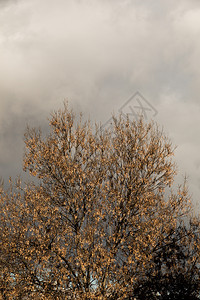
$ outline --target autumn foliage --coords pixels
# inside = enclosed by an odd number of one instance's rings
[[[52,114],[50,121],[50,133],[45,138],[40,130],[27,129],[25,136],[24,170],[37,178],[38,182],[24,185],[18,181],[15,186],[11,181],[9,190],[0,189],[0,294],[2,299],[147,299],[191,299],[198,299],[199,287],[199,220],[193,216],[185,182],[176,191],[172,185],[176,170],[173,160],[173,148],[171,143],[154,122],[146,124],[142,118],[138,122],[120,117],[113,118],[114,125],[111,131],[101,130],[100,126],[92,127],[89,122],[83,122],[81,118],[77,119],[66,103],[63,109]],[[179,287],[185,282],[189,283],[183,292]],[[185,294],[189,298],[183,298]]]

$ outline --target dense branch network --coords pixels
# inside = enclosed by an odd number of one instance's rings
[[[76,121],[75,116],[65,103],[64,109],[54,113],[50,120],[50,135],[43,137],[41,131],[27,128],[25,136],[24,170],[39,179],[38,184],[27,184],[24,188],[19,184],[15,188],[11,181],[9,192],[1,188],[0,237],[0,294],[3,299],[149,299],[190,299],[182,296],[197,298],[199,291],[199,220],[193,216],[185,183],[176,191],[172,190],[167,196],[165,191],[172,186],[176,170],[172,159],[173,149],[171,143],[154,122],[146,124],[144,120],[134,121],[120,117],[113,118],[114,126],[112,131],[101,131],[97,125],[95,131],[88,122]],[[185,286],[184,292],[179,288],[184,282]]]

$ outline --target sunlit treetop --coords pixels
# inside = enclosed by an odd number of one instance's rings
[[[7,277],[7,285],[14,285],[13,291],[18,295],[23,288],[31,299],[80,299],[128,299],[134,296],[137,284],[147,278],[147,271],[153,269],[155,264],[155,255],[170,243],[185,217],[189,217],[191,208],[185,182],[179,189],[166,194],[166,187],[171,189],[176,171],[173,156],[174,149],[170,141],[154,122],[146,123],[141,117],[138,122],[120,117],[113,117],[113,127],[109,130],[102,130],[100,126],[92,126],[89,121],[82,122],[81,115],[78,119],[65,102],[64,108],[53,113],[49,121],[50,132],[45,138],[40,130],[28,128],[25,134],[24,170],[39,179],[38,184],[27,185],[20,193],[2,192],[1,197],[2,238],[6,249],[2,261],[6,261],[7,257],[12,257],[13,267],[3,264],[2,271]],[[199,249],[197,241],[194,249]],[[199,223],[196,219],[197,229]]]

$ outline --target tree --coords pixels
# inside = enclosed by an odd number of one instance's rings
[[[189,219],[189,225],[182,222],[173,230],[169,234],[165,240],[165,242],[158,245],[156,251],[154,251],[151,267],[146,270],[146,276],[139,281],[135,287],[134,292],[136,299],[140,299],[179,300],[195,300],[199,299],[200,293],[200,285],[199,256],[199,239],[200,241],[199,221],[194,219]]]
[[[77,122],[75,116],[65,103],[64,108],[52,114],[50,121],[50,134],[44,138],[40,130],[27,129],[25,136],[26,151],[24,158],[24,170],[39,179],[38,184],[28,184],[23,189],[19,183],[16,190],[11,183],[10,191],[1,191],[1,235],[0,254],[1,276],[1,293],[3,299],[131,299],[138,296],[138,285],[146,281],[148,271],[154,267],[160,245],[168,247],[168,240],[171,233],[176,231],[183,218],[188,216],[191,210],[187,192],[184,184],[177,192],[173,192],[167,197],[164,191],[172,185],[176,170],[172,160],[173,150],[171,143],[153,122],[146,124],[141,118],[138,122],[113,117],[114,125],[113,131],[102,131],[97,125],[95,129],[87,122],[83,122],[81,116]]]

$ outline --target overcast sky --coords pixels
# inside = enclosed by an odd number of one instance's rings
[[[137,106],[142,105],[149,109],[146,113],[148,118],[154,118],[156,122],[164,126],[164,130],[177,146],[175,156],[180,172],[179,178],[187,174],[189,178],[190,192],[196,205],[199,203],[200,185],[200,60],[200,0],[165,0],[161,1],[149,0],[87,0],[56,0],[0,0],[0,174],[7,182],[10,175],[14,177],[19,173],[23,174],[21,169],[24,146],[23,141],[23,135],[27,122],[32,126],[40,125],[45,131],[47,127],[47,118],[52,111],[62,106],[63,100],[68,99],[71,106],[74,110],[81,111],[93,120],[105,122],[109,119],[112,112],[117,112],[126,102],[133,95],[138,91],[138,97],[133,98],[125,108],[126,112],[137,113]]]

